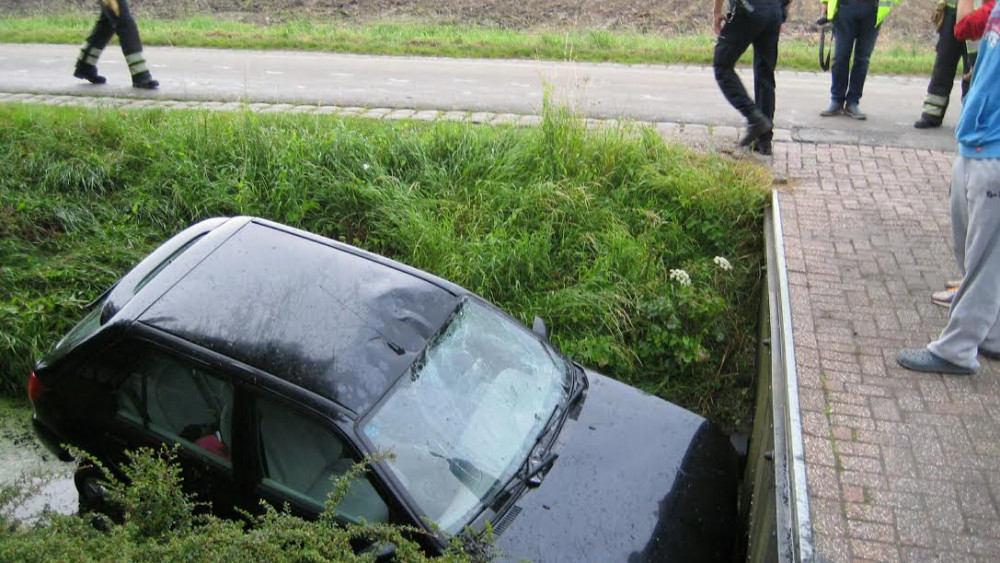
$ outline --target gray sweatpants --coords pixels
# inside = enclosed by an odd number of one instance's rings
[[[951,305],[948,323],[937,340],[928,345],[928,350],[940,357],[960,366],[978,369],[977,349],[981,348],[994,352],[1000,352],[1000,243],[1000,159],[979,159],[957,156],[953,165],[951,188],[951,214],[955,257],[964,280]]]

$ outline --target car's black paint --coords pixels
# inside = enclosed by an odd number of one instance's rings
[[[140,317],[140,321],[253,366],[342,404],[356,414],[364,411],[376,401],[415,358],[458,303],[456,296],[427,281],[331,246],[316,243],[265,225],[247,224],[166,293]]]
[[[587,372],[591,387],[576,420],[567,420],[552,450],[560,455],[538,489],[529,489],[515,502],[521,511],[500,535],[497,544],[513,561],[523,557],[536,562],[558,561],[699,562],[727,561],[733,552],[735,537],[728,532],[738,529],[736,502],[737,458],[727,438],[701,417],[597,373]]]
[[[103,306],[101,329],[75,347],[45,357],[36,366],[36,374],[49,390],[35,406],[35,426],[42,440],[65,456],[58,444],[71,442],[118,468],[124,448],[150,444],[142,429],[125,427],[115,415],[114,389],[126,377],[130,360],[151,345],[196,363],[232,382],[237,398],[234,439],[241,451],[228,470],[194,456],[181,456],[191,485],[227,515],[237,508],[256,509],[258,498],[274,496],[262,489],[253,430],[252,396],[278,399],[321,420],[350,444],[359,459],[368,447],[357,429],[358,421],[409,365],[467,291],[445,280],[353,247],[267,221],[242,217],[204,221],[177,235],[147,257],[110,290]],[[589,371],[589,391],[570,413],[550,449],[559,456],[537,488],[517,488],[517,494],[483,515],[496,524],[507,516],[498,536],[498,546],[509,555],[539,561],[728,561],[740,536],[736,513],[737,462],[734,450],[717,428],[691,412]],[[427,527],[409,495],[384,465],[373,466],[373,485],[389,503],[392,521]],[[433,534],[416,538],[431,554],[444,550],[446,538]],[[315,510],[291,504],[302,516],[315,516]],[[483,529],[484,517],[472,523],[473,532]]]

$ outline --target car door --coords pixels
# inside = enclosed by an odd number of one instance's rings
[[[360,459],[346,440],[330,424],[319,418],[276,398],[255,395],[253,402],[252,416],[259,479],[256,488],[257,496],[280,508],[286,504],[291,507],[293,513],[310,518],[316,517],[324,509],[328,495],[334,491],[336,478],[341,477],[355,465]],[[374,523],[395,521],[391,505],[369,477],[360,477],[352,481],[346,494],[337,509],[337,519],[344,523],[358,523],[363,520]]]
[[[109,438],[119,441],[123,447],[133,448],[141,446],[156,447],[164,443],[178,445],[178,460],[181,465],[185,489],[196,494],[198,500],[211,502],[215,512],[221,515],[233,515],[244,499],[236,469],[243,453],[238,445],[240,424],[236,424],[238,391],[236,384],[223,374],[194,359],[150,345],[141,345],[135,351],[136,361],[129,367],[127,376],[117,390],[116,424]]]

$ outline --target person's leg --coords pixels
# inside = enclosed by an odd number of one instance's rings
[[[90,34],[81,48],[75,66],[74,77],[84,79],[96,84],[102,84],[106,82],[106,78],[98,74],[96,65],[104,49],[114,34],[114,25],[102,8],[101,12]]]
[[[961,219],[963,214],[968,222],[964,240],[964,247],[960,253],[956,241],[956,257],[962,257],[966,276],[951,306],[948,323],[937,340],[928,345],[927,349],[933,354],[954,364],[975,369],[979,367],[976,355],[980,346],[990,351],[997,351],[1000,346],[1000,327],[996,326],[1000,313],[1000,254],[1000,163],[1000,159],[972,159],[959,157],[963,162],[956,167],[961,185],[953,185],[952,190],[963,190],[967,207],[963,211],[959,201],[957,212]]]
[[[877,4],[852,4],[862,9],[862,11],[857,12],[855,22],[857,29],[853,66],[850,71],[849,80],[845,101],[845,108],[858,105],[863,94],[864,85],[869,67],[870,58],[875,46],[879,31],[875,24],[877,12]]]
[[[775,70],[778,54],[778,47],[781,24],[781,12],[779,6],[772,6],[769,24],[765,26],[762,32],[754,38],[753,43],[754,58],[753,62],[755,95],[755,104],[766,117],[773,122],[775,107],[775,95],[776,89]],[[769,155],[773,135],[772,131],[758,137],[757,144],[758,152]],[[762,7],[757,9],[764,12],[770,7]],[[762,12],[762,16],[769,15]]]
[[[735,64],[748,47],[761,28],[759,16],[755,13],[749,14],[743,11],[737,11],[734,17],[723,27],[718,39],[713,60],[713,66],[717,83],[727,101],[747,119],[747,128],[740,142],[740,146],[749,146],[762,135],[771,132],[772,122],[758,108],[747,92],[735,71]]]
[[[954,35],[954,28],[956,16],[956,10],[950,7],[946,9],[936,48],[936,56],[920,118],[914,125],[917,128],[930,128],[940,126],[946,112],[959,61],[965,57],[965,43],[956,39]]]
[[[743,84],[735,70],[736,63],[750,45],[753,37],[747,30],[748,18],[743,12],[738,12],[733,19],[725,24],[716,44],[713,59],[713,68],[716,81],[723,95],[730,104],[745,117],[749,116],[755,108],[754,102],[749,96]]]
[[[153,80],[144,57],[142,45],[137,25],[130,12],[127,0],[117,0],[119,14],[111,14],[115,25],[115,32],[118,36],[120,44],[132,77],[133,86],[140,88],[151,89],[158,87],[158,82]],[[110,10],[106,5],[104,10]]]
[[[844,4],[839,9],[839,13],[834,19],[834,52],[831,70],[832,81],[831,90],[831,104],[842,108],[845,103],[849,80],[851,57],[857,37],[857,23],[853,17],[853,4]]]

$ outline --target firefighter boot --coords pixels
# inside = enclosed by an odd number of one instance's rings
[[[740,140],[739,145],[746,147],[754,143],[758,138],[771,132],[773,128],[772,121],[756,107],[747,117],[748,122],[744,136]]]
[[[929,115],[925,113],[921,115],[920,119],[915,122],[913,126],[917,129],[927,129],[940,127],[942,124],[942,120]]]
[[[106,84],[106,77],[98,74],[96,66],[82,61],[77,61],[73,76],[77,78],[86,80],[93,84]]]
[[[146,71],[132,76],[132,84],[134,88],[145,89],[150,90],[157,89],[159,85],[158,81],[153,79],[150,72]]]

